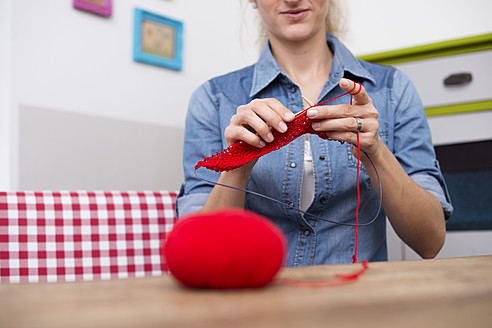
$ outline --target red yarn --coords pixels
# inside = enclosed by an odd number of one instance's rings
[[[286,256],[286,239],[281,230],[265,217],[247,210],[228,208],[209,212],[199,213],[178,221],[161,250],[172,275],[185,286],[199,288],[254,288],[264,286],[271,282],[278,271],[284,263]]]
[[[284,279],[278,279],[276,282],[279,284],[288,286],[292,287],[305,288],[311,288],[332,287],[345,285],[353,283],[368,269],[368,261],[366,260],[361,262],[362,268],[354,272],[346,274],[338,274],[334,276],[334,279],[324,280],[306,280]]]
[[[359,133],[358,131],[356,132],[357,136],[357,148],[358,152],[357,161],[357,174],[356,178],[357,192],[357,200],[356,215],[355,236],[355,244],[354,253],[352,257],[353,263],[357,263],[358,259],[357,260],[358,239],[358,227],[359,219],[360,197],[359,175],[360,168],[359,170],[360,164],[360,146],[359,137]]]

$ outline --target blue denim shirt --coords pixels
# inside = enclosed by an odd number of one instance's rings
[[[435,195],[440,201],[447,216],[451,213],[452,209],[442,176],[438,167],[423,106],[414,86],[404,74],[394,68],[373,64],[356,59],[336,37],[327,33],[327,42],[334,55],[332,69],[318,100],[320,102],[343,93],[338,84],[339,78],[346,77],[363,84],[379,113],[379,133],[382,140],[394,154],[407,174],[418,184]],[[250,102],[256,98],[275,98],[295,113],[304,109],[300,88],[284,73],[275,60],[267,43],[256,64],[210,80],[196,90],[191,98],[187,115],[183,159],[185,180],[177,201],[177,210],[180,217],[199,210],[204,204],[213,186],[195,177],[194,167],[198,161],[227,147],[224,131],[239,106]],[[245,207],[269,218],[282,229],[288,239],[288,251],[287,266],[298,266],[350,262],[355,246],[354,227],[335,224],[301,215],[297,210],[247,193]],[[324,140],[315,135],[310,135],[315,183],[315,196],[308,212],[320,217],[339,222],[354,223],[357,200],[356,183],[357,160],[352,154],[349,144]],[[299,208],[304,164],[304,137],[300,137],[282,148],[260,158],[253,169],[247,186],[248,190],[263,194]],[[375,222],[367,226],[359,227],[358,260],[380,261],[387,259],[385,214],[382,210]],[[365,168],[361,166],[360,180],[361,200],[359,223],[371,221],[377,212],[379,200]],[[201,167],[196,174],[206,179],[216,181],[220,174]],[[350,103],[346,95],[337,99],[326,105]]]

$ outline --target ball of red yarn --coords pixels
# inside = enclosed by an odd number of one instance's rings
[[[199,288],[254,288],[264,286],[271,282],[284,263],[286,255],[286,238],[279,228],[266,218],[250,211],[239,209],[228,208],[207,212],[199,213],[178,221],[162,248],[162,254],[172,275],[185,286]]]

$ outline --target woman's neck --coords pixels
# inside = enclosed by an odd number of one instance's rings
[[[280,40],[271,35],[270,42],[273,55],[281,68],[294,82],[301,87],[301,91],[314,101],[317,99],[325,82],[329,75],[331,68],[333,59],[333,55],[327,44],[324,31],[304,41],[295,42],[291,41]]]

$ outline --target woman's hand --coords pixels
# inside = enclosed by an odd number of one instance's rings
[[[359,124],[356,118],[360,118],[361,128],[359,132],[359,142],[361,149],[370,155],[375,154],[382,143],[379,137],[378,132],[379,127],[378,120],[378,112],[374,106],[371,99],[363,86],[348,79],[342,78],[339,83],[340,86],[344,91],[349,92],[353,95],[352,105],[348,104],[320,106],[307,110],[307,116],[311,119],[316,120],[313,124],[313,129],[321,132],[325,132],[328,137],[335,140],[348,142],[353,145],[357,145],[357,136],[355,132]],[[352,152],[356,155],[357,149],[352,146]]]
[[[290,122],[295,118],[294,114],[276,99],[272,98],[266,99],[256,99],[245,105],[238,107],[237,112],[230,120],[230,124],[225,130],[224,135],[229,146],[238,141],[242,141],[259,148],[264,147],[267,142],[273,142],[273,137],[271,130],[272,128],[282,133],[287,132],[287,127],[286,122]]]

